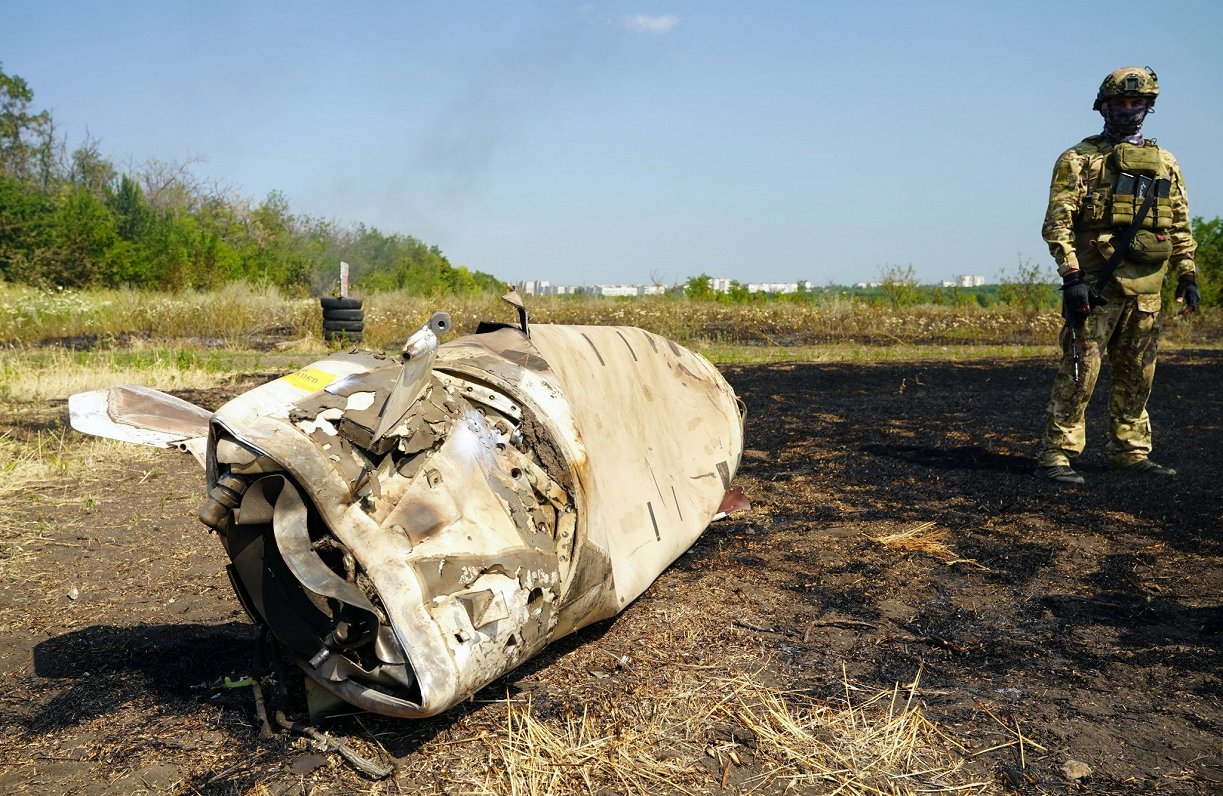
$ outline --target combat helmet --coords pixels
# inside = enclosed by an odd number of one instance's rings
[[[1150,99],[1153,105],[1159,91],[1156,73],[1149,67],[1131,67],[1119,68],[1109,74],[1100,86],[1092,109],[1098,112],[1105,101],[1119,96],[1141,96]]]

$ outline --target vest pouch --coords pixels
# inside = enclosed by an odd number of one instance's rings
[[[1114,277],[1125,296],[1141,296],[1158,294],[1162,288],[1167,267],[1166,261],[1159,266],[1138,265],[1126,260],[1119,265],[1114,273]]]
[[[1111,211],[1109,220],[1111,226],[1126,227],[1132,222],[1136,208],[1135,197],[1132,193],[1125,195],[1114,195],[1112,199]]]
[[[1113,243],[1113,233],[1109,232],[1101,232],[1093,243],[1093,245],[1103,262],[1107,262],[1112,256],[1115,250]]]
[[[1088,194],[1082,210],[1082,223],[1093,226],[1102,226],[1110,219],[1108,214],[1111,195],[1111,188],[1101,186]]]
[[[1124,295],[1135,296],[1158,294],[1162,287],[1171,251],[1171,241],[1167,235],[1139,229],[1136,233],[1127,256],[1120,262],[1114,272],[1114,278]],[[1111,258],[1115,250],[1113,233],[1101,232],[1096,241],[1096,251],[1106,262]]]
[[[1167,197],[1157,197],[1143,223],[1142,227],[1157,230],[1167,230],[1172,224],[1172,210],[1171,199]]]
[[[1116,173],[1125,172],[1137,175],[1144,175],[1152,177],[1158,176],[1162,170],[1162,161],[1159,154],[1159,148],[1154,145],[1137,146],[1126,143],[1120,143],[1113,149],[1112,158]]]
[[[1139,229],[1136,234],[1125,259],[1139,265],[1157,265],[1161,264],[1170,258],[1172,251],[1172,244],[1168,234],[1144,229]]]
[[[1114,272],[1115,279],[1126,296],[1141,296],[1158,294],[1162,288],[1172,249],[1171,240],[1167,234],[1141,229],[1136,232],[1128,252]]]

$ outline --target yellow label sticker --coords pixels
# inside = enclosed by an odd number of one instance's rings
[[[336,379],[335,375],[324,370],[313,368],[306,368],[280,378],[294,387],[307,392],[314,392],[324,388]]]

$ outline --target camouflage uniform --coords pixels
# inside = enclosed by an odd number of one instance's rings
[[[1112,385],[1108,409],[1110,432],[1107,453],[1112,467],[1124,467],[1146,460],[1151,450],[1151,429],[1146,405],[1151,391],[1160,326],[1161,286],[1169,267],[1178,275],[1194,272],[1194,243],[1183,179],[1174,157],[1149,139],[1137,145],[1099,135],[1087,138],[1061,155],[1054,168],[1049,202],[1042,233],[1063,277],[1079,269],[1086,283],[1097,289],[1111,249],[1108,241],[1123,234],[1139,202],[1119,194],[1117,178],[1128,157],[1146,162],[1152,175],[1170,180],[1168,195],[1155,201],[1128,255],[1101,291],[1108,303],[1095,308],[1077,327],[1081,364],[1081,381],[1073,382],[1068,330],[1062,329],[1063,360],[1053,388],[1037,464],[1043,468],[1066,465],[1083,451],[1085,443],[1085,413],[1106,351],[1112,367]],[[1148,244],[1155,255],[1135,258],[1134,252]]]

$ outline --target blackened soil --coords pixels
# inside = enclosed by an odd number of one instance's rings
[[[1173,480],[1108,472],[1103,458],[1105,381],[1089,414],[1089,450],[1080,463],[1086,487],[1061,487],[1034,479],[1032,459],[1053,372],[1049,360],[942,364],[741,366],[724,372],[748,407],[747,448],[738,478],[754,509],[716,524],[622,616],[564,640],[489,690],[494,701],[509,688],[532,693],[541,716],[617,679],[567,682],[558,673],[574,655],[605,668],[638,639],[666,639],[675,659],[714,668],[724,659],[758,651],[776,685],[834,695],[849,681],[880,690],[917,678],[926,714],[962,746],[972,775],[1010,793],[1223,794],[1223,496],[1223,351],[1184,351],[1163,355],[1151,404],[1156,460],[1180,471]],[[258,739],[246,690],[221,688],[224,676],[249,672],[255,637],[225,580],[222,553],[194,518],[203,482],[193,465],[164,454],[147,463],[117,467],[103,490],[31,494],[21,550],[9,549],[0,592],[0,730],[7,741],[0,762],[0,793],[83,793],[407,792],[444,786],[407,780],[384,787],[358,779],[306,782],[289,768],[301,751]],[[414,724],[367,718],[349,731],[376,733],[391,754],[405,758],[427,737],[445,737],[455,716]],[[917,549],[889,537],[905,532],[941,544]],[[1072,780],[1062,771],[1070,760],[1087,765],[1091,774]],[[479,699],[455,710],[468,716],[496,707]],[[479,754],[482,747],[454,743],[447,754]],[[678,604],[689,625],[678,629],[669,618]],[[625,682],[622,699],[649,699]],[[227,394],[191,397],[213,407]]]
[[[795,678],[817,677],[844,660],[854,676],[879,683],[904,682],[920,667],[931,714],[966,737],[1014,740],[995,719],[1030,734],[1048,751],[1027,752],[1021,778],[1016,745],[974,761],[998,767],[1002,783],[1034,792],[1084,789],[1096,793],[1223,793],[1223,556],[1223,353],[1198,351],[1162,356],[1150,409],[1156,436],[1152,459],[1179,470],[1176,478],[1134,476],[1107,470],[1104,455],[1107,383],[1102,380],[1088,415],[1088,450],[1078,464],[1087,486],[1065,488],[1033,477],[1033,458],[1053,373],[1045,361],[960,364],[818,365],[731,368],[725,375],[749,406],[748,449],[739,477],[755,502],[754,514],[733,526],[715,526],[700,544],[734,545],[748,565],[739,570],[753,624],[793,630],[784,642]],[[898,555],[877,538],[929,525],[922,534],[942,530],[951,553]],[[1073,786],[1060,771],[1067,759],[1090,765],[1092,776]]]

